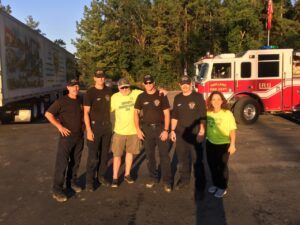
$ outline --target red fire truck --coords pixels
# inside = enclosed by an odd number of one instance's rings
[[[213,91],[221,91],[227,99],[238,123],[251,124],[257,120],[260,113],[265,112],[291,112],[300,111],[300,53],[291,49],[269,49],[249,50],[239,54],[221,54],[216,56],[208,55],[195,63],[196,70],[195,83],[195,87],[198,92],[203,93],[205,98]]]

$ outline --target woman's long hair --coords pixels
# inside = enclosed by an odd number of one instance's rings
[[[227,101],[222,93],[218,91],[213,91],[209,96],[207,100],[207,110],[209,111],[213,111],[214,109],[214,108],[211,102],[212,100],[213,95],[218,95],[220,96],[222,100],[221,109],[226,110],[228,110],[228,105]]]

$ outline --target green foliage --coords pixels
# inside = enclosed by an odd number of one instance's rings
[[[39,25],[39,22],[34,20],[32,16],[30,14],[25,20],[26,25],[32,29],[45,36],[47,34],[43,33],[42,32],[38,27]]]
[[[267,43],[266,18],[266,7],[267,1],[257,0],[92,0],[90,6],[85,6],[83,18],[77,24],[77,32],[79,36],[73,43],[77,48],[77,56],[83,80],[88,83],[92,83],[92,75],[96,68],[102,67],[110,77],[116,80],[121,77],[128,77],[131,81],[139,83],[145,74],[152,74],[159,85],[167,87],[174,87],[185,68],[190,76],[194,75],[194,63],[208,51],[214,54],[225,52],[238,52],[258,48]],[[296,1],[294,5],[288,0],[274,0],[274,10],[270,44],[277,45],[281,47],[300,48],[300,2]]]
[[[66,48],[66,43],[61,39],[55,39],[53,42],[59,46],[63,48]]]
[[[0,1],[0,10],[2,10],[8,14],[11,14],[12,13],[11,6],[10,5],[6,5],[6,6],[2,4],[1,0]]]

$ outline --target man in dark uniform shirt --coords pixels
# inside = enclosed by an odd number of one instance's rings
[[[197,189],[204,190],[205,184],[202,143],[204,139],[206,115],[206,106],[203,95],[192,91],[191,79],[187,76],[183,76],[180,81],[181,93],[175,96],[173,110],[172,109],[171,131],[170,136],[172,141],[176,143],[176,152],[178,160],[180,176],[180,179],[175,189],[181,189],[185,187],[189,184],[190,180],[191,167],[190,164],[190,158],[192,158],[194,167],[195,179],[196,179],[195,184]]]
[[[101,184],[108,187],[110,183],[106,180],[105,175],[107,168],[107,160],[110,143],[112,132],[112,126],[110,120],[110,100],[112,93],[112,89],[105,86],[105,73],[101,70],[97,70],[94,75],[95,85],[88,90],[84,97],[84,119],[86,127],[87,134],[88,158],[87,162],[86,187],[87,191],[94,191],[94,182],[96,170],[98,169],[97,174],[98,180]]]
[[[63,202],[67,201],[67,197],[63,191],[63,187],[65,179],[65,171],[67,170],[66,184],[72,188],[75,192],[79,192],[83,189],[76,184],[77,172],[80,163],[84,140],[83,139],[83,125],[82,100],[78,96],[79,88],[79,84],[77,80],[73,79],[67,83],[68,94],[55,101],[49,108],[45,114],[45,116],[58,130],[60,134],[56,159],[54,179],[53,190],[53,198],[59,202]],[[56,119],[57,116],[59,120]]]
[[[141,93],[138,97],[135,104],[135,111],[134,115],[135,123],[136,128],[139,139],[144,140],[144,144],[147,158],[148,162],[148,168],[150,176],[150,179],[146,185],[146,187],[151,188],[157,183],[158,177],[156,165],[155,152],[155,147],[158,146],[158,149],[160,158],[160,162],[162,173],[162,177],[164,184],[164,190],[167,192],[171,192],[171,171],[169,154],[170,144],[168,140],[168,136],[170,121],[170,109],[169,102],[166,96],[160,95],[158,90],[156,89],[154,80],[152,76],[146,75],[144,78],[144,82],[145,92]],[[143,120],[142,127],[140,127],[139,114],[142,110],[143,116]]]

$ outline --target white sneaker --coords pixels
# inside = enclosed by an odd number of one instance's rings
[[[227,193],[226,189],[219,189],[218,187],[218,189],[214,195],[216,198],[220,198],[224,197]]]
[[[217,191],[217,187],[215,186],[210,186],[208,190],[208,192],[213,194],[214,193]]]

